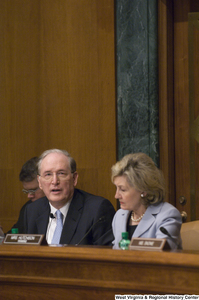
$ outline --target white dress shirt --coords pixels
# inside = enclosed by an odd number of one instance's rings
[[[54,218],[53,218],[49,216],[49,221],[46,235],[46,239],[48,244],[52,244],[51,243],[54,233],[56,226],[57,221],[56,216],[56,211],[58,210],[49,203],[50,205],[50,209],[51,213],[49,214],[53,214]],[[63,224],[64,224],[68,211],[71,201],[71,200],[67,202],[63,207],[59,209],[61,212],[63,216]]]

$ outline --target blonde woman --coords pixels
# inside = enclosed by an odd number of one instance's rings
[[[180,233],[182,220],[179,211],[174,206],[167,202],[164,202],[165,198],[165,185],[162,172],[158,169],[152,159],[144,153],[134,153],[125,156],[112,167],[112,181],[116,187],[116,191],[115,198],[119,200],[120,204],[120,208],[116,213],[113,220],[112,225],[114,237],[113,246],[115,249],[119,248],[119,242],[121,239],[121,233],[127,231],[128,231],[130,240],[132,237],[153,238],[166,238],[172,250],[173,249],[182,249]],[[162,233],[166,230],[168,234]]]

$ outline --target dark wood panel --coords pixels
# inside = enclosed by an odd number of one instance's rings
[[[197,219],[198,203],[197,197],[198,191],[196,191],[194,201],[190,198],[193,188],[193,176],[197,176],[194,180],[198,181],[197,145],[193,146],[195,159],[194,170],[190,168],[190,121],[189,110],[191,101],[189,88],[192,83],[189,77],[189,52],[188,43],[189,39],[188,30],[188,16],[190,12],[195,12],[199,10],[198,1],[186,0],[166,1],[168,0],[158,0],[159,10],[159,88],[160,110],[160,165],[165,175],[168,188],[168,201],[174,204],[181,212],[184,211],[188,214],[188,221]],[[187,202],[183,207],[178,200],[181,196],[185,197]],[[197,114],[198,108],[198,104],[196,104],[194,113]],[[196,83],[198,75],[195,74]],[[197,61],[195,61],[194,66],[197,66]],[[196,55],[198,53],[196,45]]]
[[[175,175],[174,146],[175,142],[174,137],[174,117],[173,119],[174,111],[174,89],[173,66],[173,20],[173,5],[172,1],[166,1],[158,0],[158,36],[159,44],[158,48],[159,64],[159,141],[160,163],[160,167],[164,174],[167,186],[167,201],[175,205]]]
[[[199,219],[199,191],[198,187],[199,173],[199,162],[198,158],[199,152],[199,137],[198,139],[199,133],[198,127],[199,119],[199,102],[198,104],[199,89],[198,85],[199,75],[198,69],[199,65],[199,28],[198,24],[199,12],[197,13],[190,13],[189,16],[189,100],[190,106],[189,104],[190,112],[190,158],[191,180],[191,216],[192,220]]]
[[[190,163],[189,156],[190,158],[189,139],[189,92],[188,51],[188,14],[190,10],[190,5],[189,1],[185,0],[183,1],[174,1],[174,62],[174,81],[175,89],[174,87],[175,123],[175,163],[176,185],[176,205],[180,210],[184,210],[188,213],[188,218],[190,221]],[[179,196],[183,196],[187,199],[187,203],[183,208],[179,203]]]

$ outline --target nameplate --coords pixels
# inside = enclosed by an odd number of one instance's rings
[[[7,234],[5,238],[3,243],[5,244],[24,245],[47,245],[47,243],[44,237],[44,235],[36,234]]]
[[[170,250],[170,247],[166,239],[147,238],[132,238],[129,246],[129,250],[140,250],[147,251],[147,250],[151,251],[155,251]]]

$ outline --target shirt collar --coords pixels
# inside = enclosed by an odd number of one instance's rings
[[[67,215],[70,204],[72,199],[68,201],[64,206],[59,209],[63,215],[63,222],[64,222]],[[51,203],[49,203],[50,205],[50,210],[52,214],[56,217],[56,216],[55,212],[56,214],[57,209],[51,205]]]

